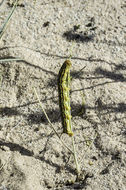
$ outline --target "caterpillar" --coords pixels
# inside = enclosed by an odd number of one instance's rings
[[[63,128],[63,133],[65,133],[69,135],[69,136],[73,136],[71,121],[71,115],[70,98],[69,94],[70,88],[70,69],[71,65],[72,65],[70,60],[66,60],[61,67],[58,74],[58,90],[59,100],[59,104],[61,115],[62,124]]]

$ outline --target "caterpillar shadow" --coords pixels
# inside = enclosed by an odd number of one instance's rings
[[[72,30],[70,30],[65,32],[64,31],[63,37],[67,39],[69,41],[74,41],[78,42],[87,43],[94,40],[94,34],[91,34],[89,35],[85,33],[79,32],[81,33],[78,33]]]

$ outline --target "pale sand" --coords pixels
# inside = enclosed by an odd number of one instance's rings
[[[123,0],[112,0],[108,1],[100,0],[93,0],[37,0],[35,6],[32,1],[27,0],[22,6],[18,6],[0,42],[0,58],[15,57],[21,57],[25,61],[16,62],[0,63],[1,84],[0,95],[0,190],[44,190],[48,189],[63,190],[75,189],[94,190],[126,190],[126,2]],[[72,78],[71,87],[71,98],[72,120],[77,152],[82,174],[86,173],[86,178],[79,182],[69,185],[68,180],[76,180],[74,160],[68,150],[61,145],[59,140],[50,127],[38,103],[33,90],[34,86],[53,125],[59,134],[62,134],[62,129],[58,103],[57,80],[57,75],[61,65],[72,51],[72,63],[71,74]],[[12,8],[4,1],[0,7],[0,27]],[[71,147],[71,138],[64,134],[60,137]],[[85,108],[83,107],[82,100],[83,96],[85,99]]]

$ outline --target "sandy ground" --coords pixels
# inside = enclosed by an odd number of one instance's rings
[[[108,1],[102,0],[37,0],[36,3],[27,0],[18,6],[0,42],[0,59],[20,57],[23,61],[4,62],[0,62],[0,80],[1,78],[0,98],[0,190],[44,190],[48,189],[61,190],[79,189],[90,190],[126,190],[126,0],[112,0]],[[72,53],[71,84],[71,99],[72,121],[74,130],[75,142],[78,158],[83,178],[79,182],[75,181],[76,177],[75,166],[73,158],[69,151],[61,144],[58,138],[50,127],[39,105],[33,89],[35,87],[48,116],[58,133],[62,134],[62,128],[58,102],[57,77],[60,68],[64,61]],[[8,0],[0,1],[0,27],[3,24],[5,19],[12,8]],[[71,138],[64,134],[60,138],[72,149]]]

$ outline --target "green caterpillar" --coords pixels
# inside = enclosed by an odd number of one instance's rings
[[[59,105],[61,113],[61,116],[63,128],[63,133],[65,133],[69,135],[69,136],[73,136],[71,121],[71,114],[70,99],[69,95],[70,85],[70,68],[72,64],[71,64],[70,60],[66,60],[63,64],[61,68],[60,69],[58,76],[58,85],[59,101]]]

